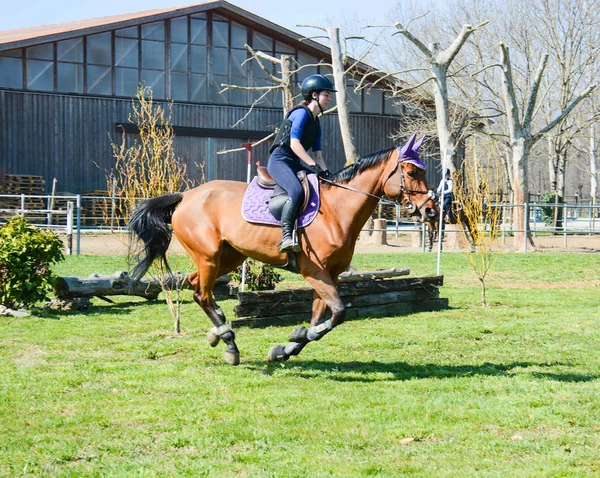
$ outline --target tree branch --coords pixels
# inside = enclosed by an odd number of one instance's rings
[[[246,47],[251,53],[256,60],[260,67],[267,76],[273,81],[277,83],[281,83],[282,81],[281,79],[273,75],[267,70],[265,66],[261,60],[261,56],[270,61],[274,61],[277,63],[281,63],[278,59],[271,57],[261,52],[255,52],[252,48],[245,44]]]
[[[541,81],[542,76],[546,67],[548,59],[548,55],[546,52],[542,57],[539,64],[535,75],[530,94],[525,114],[523,120],[523,125],[529,129],[533,114]]]
[[[397,34],[401,34],[416,46],[425,56],[429,58],[433,56],[433,52],[423,44],[420,40],[415,37],[399,22],[393,25],[399,30],[391,36],[393,36]]]
[[[503,80],[504,98],[507,116],[509,119],[509,129],[511,133],[511,139],[515,139],[517,128],[521,128],[519,116],[519,109],[516,100],[510,60],[509,48],[507,47],[501,42],[500,46],[502,53],[503,75]]]
[[[566,117],[568,116],[573,109],[577,104],[588,96],[596,89],[597,85],[592,85],[570,103],[565,110],[561,113],[552,121],[545,127],[533,136],[536,138],[546,133],[552,129]]]
[[[449,47],[445,50],[441,56],[441,63],[447,67],[450,65],[468,38],[473,32],[490,22],[486,21],[474,27],[470,25],[463,25],[461,31]]]

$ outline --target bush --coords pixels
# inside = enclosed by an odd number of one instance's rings
[[[546,225],[551,225],[554,220],[554,215],[555,207],[551,206],[541,206],[542,214],[542,219]],[[541,203],[550,204],[554,204],[556,201],[556,197],[555,193],[551,192],[545,192],[541,199]]]
[[[282,277],[274,270],[273,266],[256,261],[252,259],[246,259],[246,285],[249,290],[273,290],[278,282],[282,282]],[[230,272],[231,279],[234,281],[241,282],[242,266],[239,266],[235,271]]]
[[[50,265],[64,259],[62,252],[63,243],[54,232],[37,228],[29,223],[21,216],[9,220],[0,230],[0,304],[12,309],[24,306],[30,306],[39,301],[44,300],[51,289],[54,277],[50,269]]]

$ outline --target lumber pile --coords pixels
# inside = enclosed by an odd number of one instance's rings
[[[443,276],[401,278],[397,277],[377,277],[372,273],[363,273],[364,277],[352,277],[348,280],[340,279],[337,289],[347,309],[346,320],[373,317],[386,317],[424,311],[440,310],[448,307],[448,299],[439,297],[439,289],[443,284]],[[231,326],[266,327],[276,325],[293,325],[310,321],[311,317],[313,294],[313,288],[295,289],[238,293],[239,305],[233,309],[237,318],[231,321]]]
[[[27,196],[38,195],[43,195],[45,190],[45,181],[42,176],[28,175],[5,174],[1,177],[0,184],[0,195],[10,195],[19,196],[23,194]],[[14,216],[14,210],[20,209],[22,205],[20,197],[0,197],[0,219],[6,219]],[[43,197],[26,197],[24,206],[26,211],[37,210],[45,210],[47,205]],[[26,218],[35,222],[41,218],[45,218],[45,213],[34,213],[28,212],[24,214]]]

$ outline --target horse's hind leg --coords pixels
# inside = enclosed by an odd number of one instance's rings
[[[227,350],[224,353],[224,359],[229,363],[233,365],[238,365],[240,360],[239,350],[235,342],[235,333],[226,323],[226,319],[224,314],[220,307],[215,303],[213,292],[215,282],[218,276],[219,269],[217,265],[213,262],[206,260],[197,259],[198,272],[196,276],[190,276],[190,280],[195,287],[194,298],[210,319],[214,325],[208,335],[211,346],[216,346],[221,338],[227,346]],[[197,280],[194,285],[194,278]]]
[[[341,324],[344,320],[346,315],[345,307],[336,289],[336,282],[331,279],[332,276],[337,278],[337,274],[332,273],[331,276],[326,271],[321,271],[313,277],[304,277],[313,286],[315,293],[313,300],[313,314],[310,327],[308,329],[302,325],[296,328],[292,333],[288,343],[285,347],[278,345],[271,348],[268,355],[268,361],[271,362],[288,360],[290,356],[298,355],[305,346],[310,342],[319,340],[336,326]],[[326,319],[325,314],[327,306],[332,312],[331,319]]]

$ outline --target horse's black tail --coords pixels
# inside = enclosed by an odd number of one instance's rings
[[[170,226],[172,215],[177,205],[182,201],[183,197],[182,193],[175,193],[145,200],[136,208],[129,221],[129,228],[143,243],[143,250],[138,253],[135,252],[134,239],[130,242],[130,256],[135,258],[137,264],[130,275],[135,281],[140,280],[157,258],[161,260],[167,272],[170,272],[166,255],[172,236],[172,232]]]

